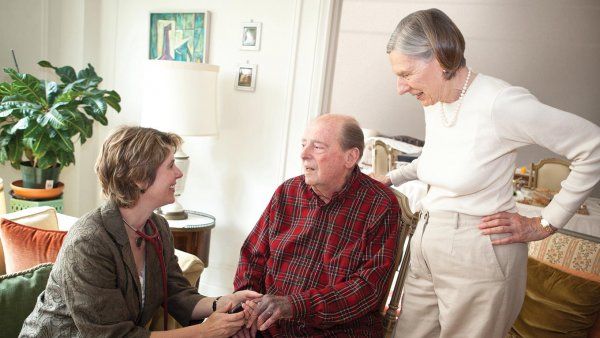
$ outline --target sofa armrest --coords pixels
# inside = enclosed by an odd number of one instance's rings
[[[185,278],[189,281],[192,286],[197,286],[200,276],[203,271],[205,267],[203,262],[196,256],[192,254],[176,249],[175,250],[175,254],[178,259],[178,263],[182,271]]]

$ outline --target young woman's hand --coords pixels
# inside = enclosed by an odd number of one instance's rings
[[[200,329],[201,337],[230,337],[237,333],[245,324],[246,320],[244,310],[238,313],[230,314],[226,313],[233,308],[233,303],[229,302],[219,308],[202,323],[199,325]]]
[[[262,294],[256,292],[251,290],[242,290],[236,292],[232,294],[222,296],[217,303],[217,309],[218,309],[228,303],[232,303],[235,306],[246,301],[258,298],[262,296]]]

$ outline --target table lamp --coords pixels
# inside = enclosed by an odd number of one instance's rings
[[[162,131],[175,133],[183,137],[188,136],[208,136],[217,134],[217,116],[216,107],[217,83],[219,68],[218,66],[201,63],[155,60],[146,60],[144,79],[143,108],[141,122],[142,126],[151,127]],[[162,207],[157,212],[167,219],[187,219],[187,214],[177,199],[184,191],[189,165],[189,156],[179,149],[175,154],[175,163],[183,173],[183,177],[178,180],[175,187],[176,202]]]

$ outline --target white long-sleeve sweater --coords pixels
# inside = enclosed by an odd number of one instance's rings
[[[440,103],[425,108],[426,133],[425,144],[421,156],[410,164],[389,173],[393,185],[399,185],[409,180],[418,179],[430,185],[427,195],[422,202],[423,209],[432,211],[436,210],[453,211],[478,216],[490,215],[502,211],[516,212],[512,188],[512,180],[516,163],[516,149],[529,144],[537,144],[564,156],[572,161],[571,173],[563,183],[561,190],[541,213],[553,226],[561,228],[566,224],[600,179],[600,128],[594,124],[573,114],[559,110],[541,103],[526,89],[514,86],[495,78],[479,74],[470,85],[464,97],[455,126],[445,127],[442,123]],[[444,105],[447,113],[454,112],[458,102]]]

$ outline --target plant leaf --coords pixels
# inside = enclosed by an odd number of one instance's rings
[[[121,100],[120,96],[114,91],[109,91],[104,94],[104,98],[108,105],[110,105],[115,111],[120,112],[121,108],[119,104]]]
[[[58,93],[58,86],[56,82],[46,82],[45,85],[45,90],[46,96],[45,94],[46,102],[51,106]]]
[[[68,135],[63,131],[57,130],[55,129],[58,139],[57,139],[59,147],[70,152],[74,152],[74,146]]]
[[[12,93],[15,94],[21,95],[28,99],[29,101],[33,101],[41,105],[46,105],[45,97],[44,88],[41,81],[35,77],[29,74],[23,74],[19,73],[12,69],[8,68],[4,70],[10,77],[13,81],[12,86]]]
[[[20,141],[19,143],[20,138],[16,137],[12,139],[11,140],[7,147],[7,153],[8,159],[11,163],[11,164],[15,169],[19,169],[23,153],[23,147],[21,143]]]
[[[99,122],[103,125],[107,125],[108,122],[105,116],[107,109],[107,105],[105,100],[101,97],[85,97],[82,102],[88,106],[84,106],[84,111],[90,115],[93,118]]]
[[[29,117],[23,117],[23,118],[13,125],[9,132],[11,134],[15,134],[18,130],[22,130],[27,128],[29,124]]]
[[[38,64],[39,66],[47,68],[51,68],[55,69],[55,67],[49,62],[45,60],[41,60],[43,61],[39,61]]]
[[[51,110],[43,115],[41,115],[37,118],[37,122],[43,127],[48,123],[55,129],[67,129],[67,125],[64,117],[55,109],[51,109]]]
[[[61,163],[62,166],[66,166],[70,164],[75,163],[75,158],[73,153],[65,152],[60,152],[57,154],[58,160],[58,162]]]

